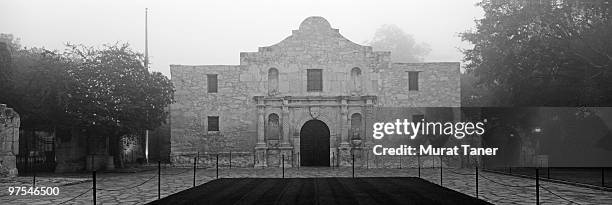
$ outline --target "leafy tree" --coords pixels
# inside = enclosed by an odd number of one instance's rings
[[[0,103],[8,103],[8,99],[1,97],[8,96],[8,92],[11,90],[9,86],[11,85],[10,81],[12,80],[13,70],[12,59],[12,55],[13,51],[14,51],[20,47],[19,43],[19,39],[15,39],[12,34],[6,34],[0,33]]]
[[[15,51],[7,53],[7,46],[0,47],[0,62],[2,71],[10,69],[5,66],[9,62],[12,74],[1,84],[0,101],[19,111],[24,129],[47,130],[78,128],[90,134],[109,137],[111,154],[116,155],[118,150],[112,145],[118,145],[119,136],[126,134],[139,134],[146,129],[154,129],[160,126],[168,116],[167,106],[173,101],[173,87],[170,80],[159,72],[150,72],[144,67],[142,54],[135,52],[126,44],[105,45],[102,49],[77,45],[68,45],[68,52],[51,51],[43,48],[22,48],[10,35],[2,35],[3,42],[9,42],[10,49]]]
[[[7,84],[6,82],[10,79],[10,76],[12,72],[11,65],[11,56],[8,45],[4,42],[0,42],[0,83],[1,81],[0,88],[0,93],[3,92],[4,88]]]
[[[495,99],[494,105],[513,106],[607,106],[612,105],[612,40],[612,24],[610,16],[610,4],[607,0],[591,1],[568,0],[564,1],[547,1],[485,0],[477,4],[485,10],[485,18],[476,21],[477,25],[476,30],[462,33],[463,40],[474,44],[474,48],[463,51],[466,70],[473,73],[479,85],[488,88]]]
[[[489,88],[481,84],[478,84],[478,80],[473,72],[467,71],[460,74],[461,82],[461,103],[463,107],[485,107],[496,103],[496,99],[493,95]]]
[[[32,129],[51,130],[55,127],[64,125],[68,126],[73,123],[65,113],[65,104],[67,96],[67,89],[69,80],[67,71],[69,66],[65,58],[57,52],[39,48],[23,49],[24,48],[14,51],[11,57],[11,63],[12,71],[10,76],[7,80],[0,98],[16,110],[21,115],[21,127],[25,129]]]
[[[69,45],[70,49],[69,56],[75,66],[70,71],[70,76],[74,84],[71,88],[68,113],[80,121],[81,125],[106,130],[111,130],[116,134],[131,133],[146,129],[153,129],[161,125],[169,113],[164,109],[173,101],[173,87],[169,79],[158,72],[149,73],[144,66],[142,55],[131,50],[128,44],[116,45],[106,45],[101,49],[76,45]]]
[[[373,47],[373,49],[378,50],[391,51],[391,60],[395,62],[422,62],[424,57],[428,55],[431,50],[429,46],[425,43],[417,44],[412,35],[405,32],[401,29],[395,25],[382,25],[376,32],[372,40],[366,43]]]

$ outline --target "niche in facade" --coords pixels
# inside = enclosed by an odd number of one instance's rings
[[[351,92],[356,93],[358,93],[362,91],[362,85],[361,72],[360,68],[356,67],[355,67],[351,69],[351,77],[350,84],[351,82],[350,89],[351,87]]]
[[[279,77],[279,73],[277,69],[275,68],[270,68],[268,72],[268,95],[274,95],[278,94],[279,90],[278,92],[279,81],[278,83]]]

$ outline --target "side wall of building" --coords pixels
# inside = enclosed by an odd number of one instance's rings
[[[242,66],[181,66],[171,65],[172,81],[175,87],[175,103],[171,105],[171,134],[172,138],[171,151],[172,155],[190,154],[211,152],[244,151],[252,151],[256,138],[256,109],[252,97],[261,81],[251,78],[241,77]],[[218,93],[208,93],[207,86],[207,74],[216,74],[218,79]],[[219,131],[208,131],[208,116],[219,116]]]
[[[460,107],[460,71],[458,62],[441,63],[394,63],[387,69],[380,72],[381,88],[377,94],[379,98],[378,106],[387,107]],[[409,71],[418,72],[419,87],[418,90],[412,91],[408,89],[409,77]]]

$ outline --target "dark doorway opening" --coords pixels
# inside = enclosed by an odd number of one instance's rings
[[[328,126],[323,122],[319,120],[310,120],[305,123],[302,127],[300,133],[300,161],[301,166],[330,166],[330,132]]]

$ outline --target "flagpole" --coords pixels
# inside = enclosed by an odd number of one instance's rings
[[[144,60],[145,68],[148,74],[149,68],[148,48],[148,8],[145,8],[145,58]],[[148,165],[149,159],[149,131],[147,128],[145,131],[145,156],[146,162]]]
[[[149,67],[148,50],[148,8],[145,8],[145,58],[144,60],[145,68],[148,72]]]

